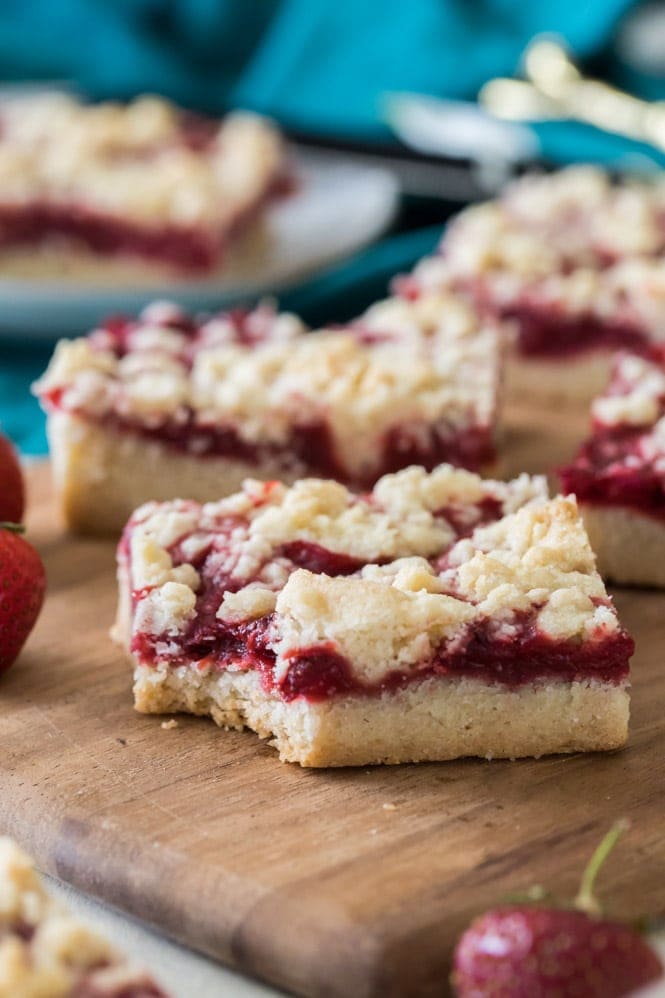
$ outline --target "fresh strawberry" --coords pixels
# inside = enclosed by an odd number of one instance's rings
[[[663,967],[658,957],[639,933],[630,925],[600,917],[598,904],[592,892],[595,876],[624,826],[617,825],[603,840],[585,870],[580,891],[572,908],[563,908],[517,904],[494,909],[476,919],[462,936],[455,951],[452,985],[459,998],[572,998],[620,998],[662,977]]]
[[[25,494],[23,478],[16,451],[8,439],[0,433],[0,521],[20,523],[23,519],[25,500]]]
[[[20,534],[22,528],[9,524],[0,524],[0,673],[9,668],[18,656],[38,617],[44,598],[46,583],[44,566],[37,552]]]
[[[619,998],[660,977],[663,969],[657,956],[640,935],[627,925],[593,917],[578,911],[513,906],[490,911],[475,921],[462,937],[456,951],[453,981],[458,995],[467,998],[548,998],[555,995],[561,998]]]

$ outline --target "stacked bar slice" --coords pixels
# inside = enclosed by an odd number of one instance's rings
[[[0,837],[0,994],[6,998],[166,998],[165,994],[146,973],[133,967],[106,942],[72,916],[46,893],[34,869],[30,858],[9,839]]]
[[[194,321],[170,305],[153,304],[136,320],[110,320],[84,339],[61,342],[47,371],[36,389],[49,415],[48,428],[56,482],[69,526],[92,534],[120,530],[133,509],[149,499],[168,499],[184,495],[204,502],[235,492],[245,477],[292,480],[308,475],[331,477],[359,488],[369,488],[381,475],[417,462],[430,468],[444,461],[476,470],[490,467],[494,460],[499,357],[498,335],[492,321],[481,322],[469,306],[453,297],[435,293],[412,303],[397,298],[380,303],[350,326],[309,333],[295,317],[266,307]]]
[[[358,496],[336,482],[306,479],[289,488],[277,482],[248,481],[238,494],[202,506],[192,501],[146,504],[131,517],[118,548],[120,597],[116,634],[133,659],[135,706],[142,712],[184,711],[211,716],[220,726],[251,729],[272,740],[282,759],[314,767],[452,759],[460,756],[515,757],[618,747],[626,741],[628,714],[628,662],[634,645],[621,626],[601,580],[574,499],[547,499],[543,481],[524,475],[510,483],[485,480],[445,464],[430,473],[416,466],[382,478],[372,491]]]
[[[572,462],[560,471],[563,490],[577,495],[601,575],[618,583],[665,586],[665,348],[653,349],[648,355],[620,354],[616,357],[612,377],[604,394],[594,400],[592,407],[593,431]]]
[[[507,388],[513,396],[550,397],[587,404],[606,384],[613,353],[619,348],[639,350],[665,340],[665,184],[661,181],[624,181],[615,183],[595,167],[574,167],[547,176],[528,176],[511,185],[500,199],[464,210],[449,226],[437,254],[420,262],[411,275],[396,280],[396,288],[408,298],[447,287],[469,295],[481,311],[504,320],[511,345],[507,366]]]

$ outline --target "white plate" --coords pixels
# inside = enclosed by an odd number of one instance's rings
[[[137,287],[93,285],[86,283],[8,279],[0,280],[0,333],[42,339],[85,333],[108,314],[135,313],[150,300],[167,298],[190,310],[224,308],[290,287],[368,244],[385,230],[394,215],[399,191],[396,178],[386,169],[348,163],[339,157],[308,153],[295,157],[300,184],[295,193],[269,209],[269,237],[265,249],[254,255],[251,262],[236,268],[233,275],[197,280],[166,282]]]

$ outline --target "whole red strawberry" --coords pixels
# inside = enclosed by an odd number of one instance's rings
[[[468,998],[490,995],[494,998],[548,998],[555,995],[559,998],[619,998],[660,977],[663,969],[657,956],[640,935],[627,925],[593,917],[583,912],[531,907],[513,906],[490,911],[476,920],[462,937],[456,951],[453,979],[458,995]]]
[[[13,446],[7,438],[0,434],[0,522],[9,522],[20,523],[23,518],[25,502],[25,494],[23,478],[17,454]]]
[[[46,582],[44,566],[37,552],[20,534],[22,528],[9,524],[0,524],[0,673],[9,668],[18,656],[39,615],[45,594]]]
[[[620,825],[611,830],[596,851],[584,874],[580,891],[572,909],[529,905],[513,905],[494,909],[476,919],[462,936],[455,951],[452,981],[455,992],[461,998],[575,998],[620,998],[661,977],[664,970],[659,958],[639,933],[628,924],[601,918],[592,891],[595,876],[622,830]]]

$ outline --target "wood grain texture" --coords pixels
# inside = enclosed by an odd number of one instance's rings
[[[144,919],[191,946],[287,990],[316,996],[441,996],[455,938],[472,916],[511,892],[539,882],[572,893],[586,857],[614,819],[627,815],[634,825],[603,874],[602,888],[609,903],[628,915],[665,909],[665,837],[663,831],[665,670],[663,666],[664,594],[624,590],[615,594],[620,615],[639,643],[634,661],[631,736],[628,748],[616,754],[560,757],[514,763],[474,761],[365,770],[307,771],[279,763],[274,752],[251,733],[224,733],[207,720],[182,717],[174,730],[162,730],[159,718],[133,713],[130,668],[107,636],[115,608],[114,545],[65,537],[55,520],[46,467],[35,467],[30,474],[31,500],[30,535],[43,553],[49,576],[49,595],[41,620],[18,664],[0,681],[0,830],[14,835],[49,872]],[[572,417],[511,412],[505,445],[512,471],[542,469],[566,458],[584,426]]]

